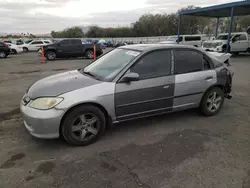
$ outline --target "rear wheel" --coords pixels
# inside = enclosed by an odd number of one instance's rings
[[[0,58],[6,58],[7,57],[5,52],[0,52]]]
[[[103,112],[98,108],[94,106],[90,105],[85,105],[87,106],[81,106],[74,109],[66,116],[62,124],[61,132],[65,140],[70,144],[79,146],[83,146],[88,145],[97,141],[104,132],[105,131],[106,123],[105,116]]]
[[[224,92],[218,87],[214,87],[205,93],[201,102],[200,107],[202,113],[206,116],[212,116],[218,113],[222,106],[224,102]]]
[[[94,57],[94,51],[92,50],[87,50],[85,55],[87,59],[93,59]]]
[[[234,52],[233,55],[237,56],[238,54],[239,56],[239,52]]]
[[[27,47],[23,47],[23,51],[26,52],[30,51],[29,50]]]
[[[53,51],[49,51],[45,53],[47,54],[45,55],[47,59],[51,61],[56,59],[56,53]]]

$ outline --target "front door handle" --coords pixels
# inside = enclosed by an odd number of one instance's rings
[[[167,85],[163,86],[164,89],[168,89],[169,87],[169,85]]]
[[[209,81],[213,79],[213,77],[212,76],[206,77],[205,81],[206,80]]]

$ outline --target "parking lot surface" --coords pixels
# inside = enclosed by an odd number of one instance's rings
[[[68,145],[62,140],[40,140],[32,137],[25,131],[19,111],[19,103],[27,88],[38,79],[61,72],[84,67],[92,61],[84,59],[78,59],[58,60],[44,64],[40,63],[40,58],[36,52],[9,56],[7,59],[0,59],[0,95],[1,99],[0,106],[0,188],[33,188],[37,187],[48,188],[79,188],[178,188],[182,187],[189,188],[199,188],[203,187],[220,188],[250,188],[250,56],[244,56],[232,57],[232,64],[235,70],[235,74],[233,82],[233,99],[225,101],[224,106],[217,116],[207,118],[202,116],[195,110],[191,110],[137,120],[119,124],[112,130],[106,133],[98,142],[86,147],[73,147]]]

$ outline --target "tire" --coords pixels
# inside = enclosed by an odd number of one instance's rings
[[[85,54],[86,58],[89,59],[93,59],[94,57],[94,51],[92,50],[87,50]]]
[[[50,61],[52,61],[56,59],[56,53],[53,51],[47,51],[45,55],[46,59]]]
[[[237,56],[238,54],[239,56],[239,52],[234,52],[233,55]]]
[[[249,49],[248,47],[247,52],[250,53],[250,48]]]
[[[225,53],[227,53],[227,46],[223,46],[222,48],[222,52]],[[229,47],[229,53],[230,51],[230,45]]]
[[[6,58],[7,56],[5,52],[0,52],[0,58]]]
[[[17,52],[14,48],[13,50],[13,53],[16,54],[17,54]]]
[[[200,109],[203,115],[208,116],[212,116],[217,114],[220,110],[223,105],[224,101],[224,92],[219,87],[216,87],[209,89],[204,95],[200,104]],[[219,96],[221,99],[219,103],[218,103],[214,106],[212,103],[216,103],[216,99],[218,100]],[[214,93],[216,93],[215,99],[214,97]],[[207,101],[211,101],[211,104],[210,102]],[[212,104],[212,109],[211,107]]]
[[[99,108],[92,105],[82,105],[84,106],[77,107],[75,108],[67,114],[62,123],[61,128],[61,134],[63,137],[69,144],[77,146],[84,146],[89,145],[97,141],[103,134],[105,130],[106,126],[106,119],[104,114]],[[92,125],[91,122],[95,122]],[[85,119],[85,124],[84,121],[84,120],[81,119]]]
[[[23,51],[26,52],[30,51],[29,50],[27,47],[23,47]]]

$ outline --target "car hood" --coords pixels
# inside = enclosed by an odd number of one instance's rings
[[[51,76],[42,79],[36,82],[29,88],[28,93],[27,95],[32,99],[34,99],[40,97],[52,97],[56,96],[78,89],[101,83],[101,81],[92,78],[84,75],[79,72],[78,70],[73,70],[75,71],[72,71],[61,73]]]
[[[174,41],[163,41],[159,43],[163,44],[176,44],[176,42]]]

